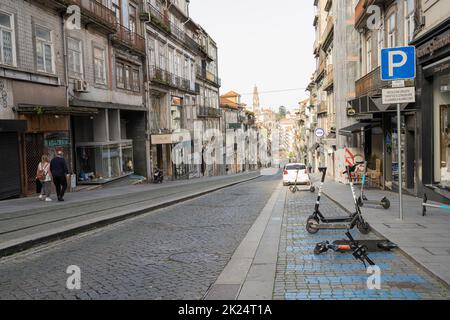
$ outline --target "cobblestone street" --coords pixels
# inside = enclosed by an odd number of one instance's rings
[[[201,299],[220,273],[232,254],[255,220],[279,181],[279,176],[262,178],[217,192],[102,229],[35,249],[0,260],[0,299]],[[81,270],[81,291],[72,291],[66,290],[66,268],[71,265],[78,265]]]
[[[325,253],[319,256],[313,254],[313,249],[316,243],[327,240],[332,241],[346,238],[343,231],[321,230],[315,235],[310,235],[305,229],[305,221],[312,212],[316,198],[313,194],[306,192],[293,194],[288,191],[283,220],[274,291],[274,299],[290,300],[319,299],[414,299],[450,299],[450,292],[440,281],[431,276],[399,251],[370,253],[369,257],[381,268],[381,290],[368,290],[366,285],[369,275],[361,262],[355,260],[351,254],[342,254],[331,252]],[[325,216],[346,215],[345,211],[325,197],[321,197],[321,211]],[[355,239],[380,239],[373,233],[363,237],[356,229],[351,232]]]

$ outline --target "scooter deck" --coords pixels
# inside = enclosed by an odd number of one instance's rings
[[[395,245],[388,240],[357,240],[358,244],[361,245],[366,246],[368,252],[384,252],[389,251],[384,248],[380,248],[378,244],[388,244]],[[341,245],[349,245],[352,243],[348,240],[337,240],[332,242],[334,243],[332,244]]]
[[[322,220],[322,222],[327,223],[338,223],[349,222],[353,220],[353,217],[348,216],[346,217],[339,216],[341,217],[326,217],[326,218]]]

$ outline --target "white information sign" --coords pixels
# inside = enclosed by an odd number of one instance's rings
[[[409,103],[413,103],[416,101],[415,98],[415,87],[407,87],[405,88],[383,89],[382,92],[382,103],[385,104],[396,104]]]

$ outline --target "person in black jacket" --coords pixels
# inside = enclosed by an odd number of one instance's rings
[[[56,189],[57,196],[59,201],[64,201],[64,195],[67,188],[67,181],[66,176],[69,172],[68,171],[67,163],[63,157],[63,153],[62,149],[57,151],[57,156],[51,160],[50,169]]]

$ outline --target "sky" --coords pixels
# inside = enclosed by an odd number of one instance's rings
[[[260,92],[260,99],[261,107],[265,108],[270,107],[276,110],[282,105],[289,109],[298,107],[298,102],[307,98],[306,87],[315,68],[313,53],[314,29],[312,24],[314,10],[312,1],[301,0],[190,0],[190,16],[205,29],[218,45],[219,63],[219,76],[222,80],[221,95],[231,90],[242,94],[242,102],[252,105],[253,88],[256,83]],[[270,93],[272,91],[287,90],[296,89],[291,91]]]

